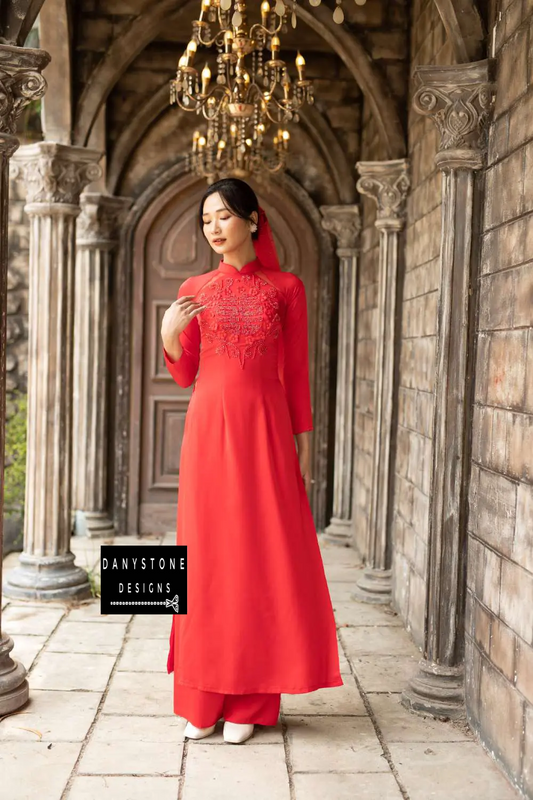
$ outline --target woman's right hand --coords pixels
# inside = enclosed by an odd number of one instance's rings
[[[173,360],[178,360],[181,354],[181,346],[179,342],[179,336],[185,329],[192,319],[207,307],[193,300],[195,295],[183,295],[173,302],[165,312],[162,320],[161,329],[161,335],[164,347]]]

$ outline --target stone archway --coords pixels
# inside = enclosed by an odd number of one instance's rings
[[[324,159],[337,193],[336,203],[353,203],[356,195],[355,182],[351,175],[351,167],[341,146],[329,124],[313,105],[300,110],[300,126],[307,131],[316,149],[318,155]],[[123,130],[112,151],[107,176],[107,190],[111,195],[116,193],[129,160],[154,122],[169,108],[168,95],[168,87],[166,82]]]
[[[436,6],[452,46],[456,59],[458,63],[472,62],[482,58],[485,35],[481,18],[474,0],[434,0]]]
[[[332,21],[330,12],[325,9],[317,8],[311,13],[296,4],[295,9],[298,16],[327,42],[347,67],[368,101],[375,117],[387,158],[397,158],[405,155],[405,135],[395,102],[389,91],[380,69],[372,60],[369,54],[357,37]],[[127,25],[115,40],[93,72],[78,104],[74,132],[74,143],[86,144],[100,107],[106,100],[117,81],[134,59],[158,34],[170,14],[174,15],[186,6],[190,0],[161,0],[156,4],[148,2],[141,13]]]

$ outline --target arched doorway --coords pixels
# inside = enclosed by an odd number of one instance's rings
[[[176,490],[179,486],[179,460],[184,421],[192,388],[184,389],[176,385],[166,370],[161,350],[160,323],[165,310],[176,297],[180,284],[191,275],[200,274],[217,267],[218,260],[197,229],[197,205],[206,187],[206,182],[182,175],[160,192],[143,213],[137,225],[133,240],[132,328],[130,371],[131,378],[128,521],[128,533],[148,533],[174,530],[176,517]],[[306,287],[309,321],[310,376],[313,409],[317,408],[317,368],[319,346],[317,332],[320,268],[320,247],[312,224],[298,204],[277,184],[256,184],[250,181],[269,217],[277,244],[282,269],[293,272],[301,277]],[[315,417],[315,430],[320,424]]]

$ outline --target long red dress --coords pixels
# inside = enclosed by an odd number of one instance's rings
[[[181,451],[176,544],[188,546],[188,614],[173,616],[167,671],[174,672],[174,682],[224,694],[267,693],[302,693],[342,685],[334,616],[312,514],[300,469],[294,434],[313,429],[308,370],[307,308],[304,284],[295,274],[265,268],[257,257],[240,270],[222,261],[214,271],[185,279],[177,296],[191,295],[208,307],[193,318],[180,337],[183,353],[175,363],[163,347],[166,364],[175,381],[182,387],[190,387],[198,373],[186,415]]]

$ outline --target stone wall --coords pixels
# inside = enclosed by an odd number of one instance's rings
[[[493,121],[490,127],[479,285],[478,343],[474,407],[472,469],[469,499],[469,518],[466,658],[468,714],[471,724],[511,778],[520,785],[528,797],[533,797],[533,278],[533,56],[532,52],[533,6],[504,0],[498,4],[502,16],[496,27],[497,88]]]

